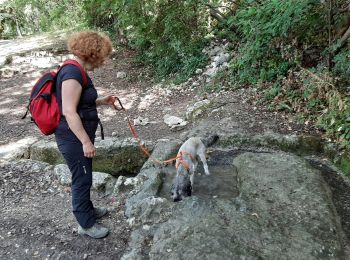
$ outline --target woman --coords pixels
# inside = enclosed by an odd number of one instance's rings
[[[108,235],[109,229],[96,224],[96,219],[101,217],[107,213],[107,208],[94,208],[90,198],[90,190],[92,183],[92,159],[96,154],[96,149],[94,145],[95,134],[99,121],[96,107],[102,105],[109,105],[116,109],[115,103],[116,97],[111,95],[97,99],[97,92],[93,84],[86,71],[92,71],[96,68],[100,67],[109,57],[112,51],[112,45],[110,39],[106,36],[93,31],[84,31],[72,35],[68,40],[68,49],[74,56],[74,60],[79,63],[84,70],[83,72],[78,66],[69,64],[63,67],[60,71],[58,75],[56,84],[57,88],[57,98],[61,111],[62,119],[55,133],[55,136],[58,148],[64,157],[72,175],[72,200],[73,212],[79,225],[78,230],[78,234],[85,234],[95,238],[102,238]]]

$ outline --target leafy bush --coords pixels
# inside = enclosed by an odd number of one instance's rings
[[[206,35],[206,22],[203,8],[197,0],[177,1],[165,0],[147,2],[141,1],[129,1],[119,2],[118,8],[119,23],[125,29],[131,45],[140,51],[143,62],[152,66],[155,71],[157,76],[161,78],[170,75],[178,74],[184,78],[194,72],[196,68],[202,65],[206,58],[201,51],[206,41],[204,36]]]
[[[320,117],[318,121],[319,126],[327,130],[328,134],[336,137],[342,142],[350,148],[350,100],[348,97],[344,98],[337,90],[333,89],[327,93],[328,99],[328,107],[322,112],[324,112]]]
[[[4,30],[0,31],[2,37],[12,37],[22,35],[27,35],[39,32],[44,32],[70,28],[75,28],[85,22],[85,16],[82,4],[84,0],[67,0],[55,1],[33,0],[13,0],[11,1],[5,1],[0,4],[0,23]]]
[[[108,31],[112,34],[116,32],[118,24],[118,18],[116,0],[108,0],[100,1],[88,0],[84,0],[83,3],[83,8],[86,14],[85,18],[87,23],[89,27],[98,28],[103,30]]]
[[[325,25],[325,17],[326,13],[323,6],[319,1],[311,0],[303,0],[299,1],[289,0],[281,1],[265,0],[256,3],[251,1],[247,1],[242,5],[233,19],[238,34],[241,35],[242,40],[238,49],[238,54],[232,63],[232,72],[235,76],[235,79],[245,83],[255,83],[259,81],[272,81],[285,74],[292,67],[301,62],[301,50],[300,49],[302,45],[324,45],[327,43],[318,40],[323,39],[321,35],[327,33]]]
[[[350,84],[350,68],[349,64],[350,50],[348,49],[343,49],[342,51],[335,56],[333,60],[334,64],[333,73],[336,78],[337,82],[337,84],[341,90],[346,89]]]
[[[334,80],[326,70],[311,70],[301,69],[300,71],[290,70],[287,76],[264,90],[263,95],[263,101],[273,109],[280,110],[286,110],[299,113],[299,118],[302,117],[304,121],[308,120],[313,122],[320,128],[325,130],[329,136],[335,137],[350,147],[350,98],[341,94],[334,84]]]

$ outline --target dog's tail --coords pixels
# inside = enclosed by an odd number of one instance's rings
[[[206,147],[209,147],[213,145],[219,140],[219,136],[216,134],[214,134],[209,136],[203,137],[201,137],[201,140]]]

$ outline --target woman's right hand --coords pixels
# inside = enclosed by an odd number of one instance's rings
[[[88,143],[83,143],[83,148],[84,156],[88,158],[94,158],[92,157],[96,156],[96,149],[94,145],[90,142],[86,142]]]

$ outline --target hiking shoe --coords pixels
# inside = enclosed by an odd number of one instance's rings
[[[94,224],[91,228],[83,229],[79,224],[78,230],[78,234],[83,235],[87,235],[93,238],[97,239],[105,237],[108,235],[109,231],[108,229],[97,224]]]
[[[97,207],[95,208],[94,209],[94,214],[96,219],[98,219],[102,217],[108,213],[108,209],[103,207]]]

